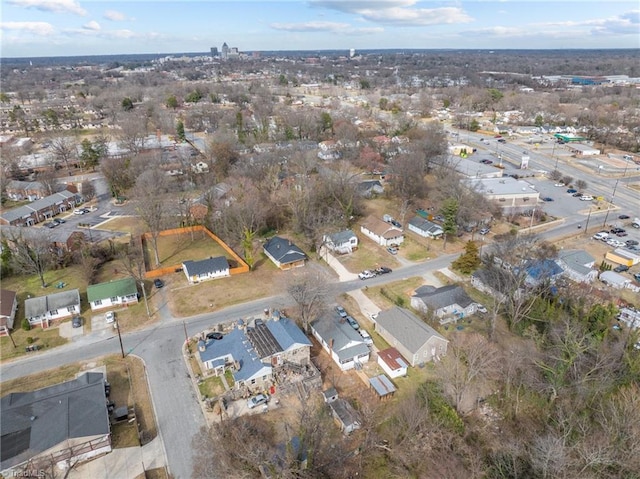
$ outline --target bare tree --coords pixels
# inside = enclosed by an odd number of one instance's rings
[[[122,158],[110,158],[100,163],[101,170],[106,179],[112,194],[112,196],[116,198],[122,195],[135,184],[135,177],[128,158],[120,157]]]
[[[465,412],[474,407],[476,402],[472,396],[478,393],[478,388],[484,385],[483,381],[492,380],[499,370],[501,362],[501,356],[495,345],[490,342],[479,334],[456,335],[449,345],[446,358],[436,365],[446,389],[450,395],[458,412]]]
[[[46,287],[46,283],[44,277],[45,272],[54,264],[56,258],[52,248],[53,242],[51,238],[44,232],[31,230],[24,231],[20,228],[15,228],[8,231],[5,235],[7,242],[11,249],[12,254],[11,259],[14,271],[20,271],[26,274],[34,274],[39,277],[42,287]]]
[[[128,113],[119,120],[119,125],[121,129],[119,133],[119,144],[130,152],[135,155],[139,153],[144,148],[148,132],[147,118],[142,117],[138,112],[134,111],[129,113]]]
[[[76,141],[69,137],[57,137],[52,140],[50,149],[52,160],[57,163],[63,163],[68,171],[70,170],[70,166],[69,162],[76,158],[78,153]]]
[[[161,263],[158,248],[158,239],[161,231],[166,229],[169,219],[167,206],[165,196],[169,188],[167,177],[159,168],[152,167],[143,172],[136,180],[136,184],[134,202],[135,200],[136,210],[147,227],[151,237],[151,242],[154,254],[154,260],[157,268]]]
[[[299,320],[304,331],[308,334],[310,322],[325,311],[330,298],[330,288],[326,278],[323,273],[318,272],[305,269],[303,272],[295,271],[288,281],[287,291],[296,304],[299,310]]]

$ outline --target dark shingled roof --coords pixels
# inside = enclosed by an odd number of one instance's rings
[[[222,271],[229,269],[229,264],[225,256],[218,256],[220,257],[209,258],[204,260],[194,261],[189,260],[183,262],[183,268],[185,268],[186,272],[189,277],[196,276],[205,275],[211,272]]]

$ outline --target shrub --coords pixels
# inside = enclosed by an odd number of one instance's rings
[[[29,336],[29,337],[26,338],[26,343],[28,344],[32,344],[34,342],[34,338]]]
[[[31,326],[27,318],[24,318],[21,323],[21,326],[23,330],[28,331],[31,329]]]

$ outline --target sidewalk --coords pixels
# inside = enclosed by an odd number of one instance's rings
[[[340,282],[352,281],[358,279],[358,275],[350,272],[324,247],[321,247],[318,254],[321,258],[325,260],[330,267],[338,274]]]

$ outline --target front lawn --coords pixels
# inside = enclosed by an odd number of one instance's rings
[[[394,306],[409,307],[410,303],[410,298],[416,288],[424,284],[424,278],[420,277],[413,277],[386,284],[381,286],[367,287],[363,291],[371,300],[383,310],[389,309]]]
[[[400,265],[394,256],[387,251],[385,247],[379,245],[360,233],[359,238],[359,245],[357,250],[352,253],[345,255],[334,255],[343,265],[349,271],[353,273],[358,273],[364,270],[374,269],[381,266],[386,266],[393,269]]]

